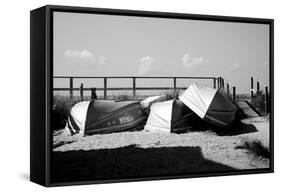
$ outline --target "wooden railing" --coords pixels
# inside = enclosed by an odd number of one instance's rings
[[[83,96],[83,91],[91,91],[93,96],[95,90],[96,91],[103,91],[104,100],[105,99],[107,99],[107,92],[109,91],[132,90],[133,97],[137,96],[136,95],[136,91],[139,90],[167,90],[172,89],[175,91],[178,89],[186,89],[186,87],[178,87],[177,84],[177,80],[181,79],[202,80],[211,80],[214,88],[224,87],[224,83],[222,78],[212,77],[185,77],[181,76],[175,77],[169,77],[165,76],[157,77],[151,77],[129,76],[104,76],[100,77],[84,76],[54,76],[54,79],[68,79],[69,83],[69,87],[61,88],[53,88],[53,91],[69,91],[69,94],[72,99],[73,95],[73,91],[80,91],[80,96]],[[174,86],[170,87],[138,87],[137,88],[136,83],[138,79],[168,79],[172,80]],[[103,87],[97,87],[85,88],[82,82],[80,86],[81,87],[74,87],[72,82],[76,79],[103,79]],[[130,87],[108,87],[108,79],[131,79],[132,81],[132,86]]]

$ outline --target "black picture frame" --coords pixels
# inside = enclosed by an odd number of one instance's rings
[[[175,13],[156,12],[129,10],[108,9],[100,8],[78,7],[50,5],[49,5],[30,11],[30,66],[30,104],[30,158],[30,180],[41,185],[46,186],[79,185],[84,184],[107,183],[119,182],[142,181],[165,179],[189,178],[200,177],[235,175],[263,173],[274,173],[274,83],[273,79],[274,71],[274,20],[270,19],[222,16]],[[51,121],[52,98],[53,94],[52,88],[53,86],[53,12],[89,13],[126,16],[150,17],[159,18],[182,19],[188,19],[204,21],[234,22],[241,23],[268,24],[270,28],[270,32],[269,36],[270,40],[270,80],[269,87],[271,92],[270,97],[271,102],[270,113],[270,145],[271,153],[270,168],[262,169],[241,170],[233,171],[200,173],[184,175],[179,175],[138,178],[124,179],[118,179],[91,181],[83,181],[59,183],[52,183],[50,176],[50,164],[52,144]]]

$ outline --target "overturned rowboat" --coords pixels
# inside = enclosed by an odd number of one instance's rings
[[[146,131],[155,132],[178,133],[184,132],[194,127],[201,119],[189,108],[181,101],[177,99],[173,99],[175,100],[170,100],[162,102],[155,103],[151,106],[149,115],[148,119],[144,128]]]
[[[139,102],[131,101],[120,101],[98,100],[93,100],[89,101],[85,101],[78,103],[72,107],[68,120],[67,126],[70,131],[72,135],[75,134],[89,135],[96,134],[100,134],[116,132],[127,131],[139,130],[143,129],[144,124],[147,118],[146,114],[141,106]]]
[[[221,127],[226,127],[230,126],[235,119],[235,115],[237,110],[236,106],[232,104],[230,100],[223,93],[218,90],[212,88],[200,86],[193,84],[188,87],[178,99],[155,103],[151,105],[149,116],[144,129],[151,132],[158,132],[177,133],[184,132],[191,129],[195,128],[195,129],[205,125],[205,122]]]
[[[184,104],[188,107],[202,119],[214,125],[221,127],[226,127],[230,126],[235,119],[235,115],[238,108],[233,104],[231,102],[223,93],[216,89],[207,87],[200,86],[196,84],[191,84],[183,93],[179,98]]]

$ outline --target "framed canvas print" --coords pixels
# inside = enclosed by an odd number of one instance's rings
[[[166,179],[230,175],[273,172],[273,54],[273,20],[269,19],[202,15],[76,7],[48,5],[31,11],[31,106],[30,175],[31,181],[46,186]]]

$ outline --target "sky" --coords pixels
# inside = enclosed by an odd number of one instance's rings
[[[223,22],[171,19],[153,18],[74,13],[54,12],[54,75],[83,76],[106,76],[123,75],[146,76],[221,76],[234,87],[235,85],[238,93],[248,93],[250,90],[250,77],[252,76],[259,80],[263,85],[268,85],[269,81],[269,25],[263,24],[258,24]],[[62,80],[54,81],[54,87],[64,87],[68,85],[68,82]],[[171,82],[156,80],[153,82],[146,82],[146,84],[160,84],[170,86]],[[125,84],[130,82],[114,82],[120,85]],[[91,86],[91,82],[85,82],[89,86]]]

